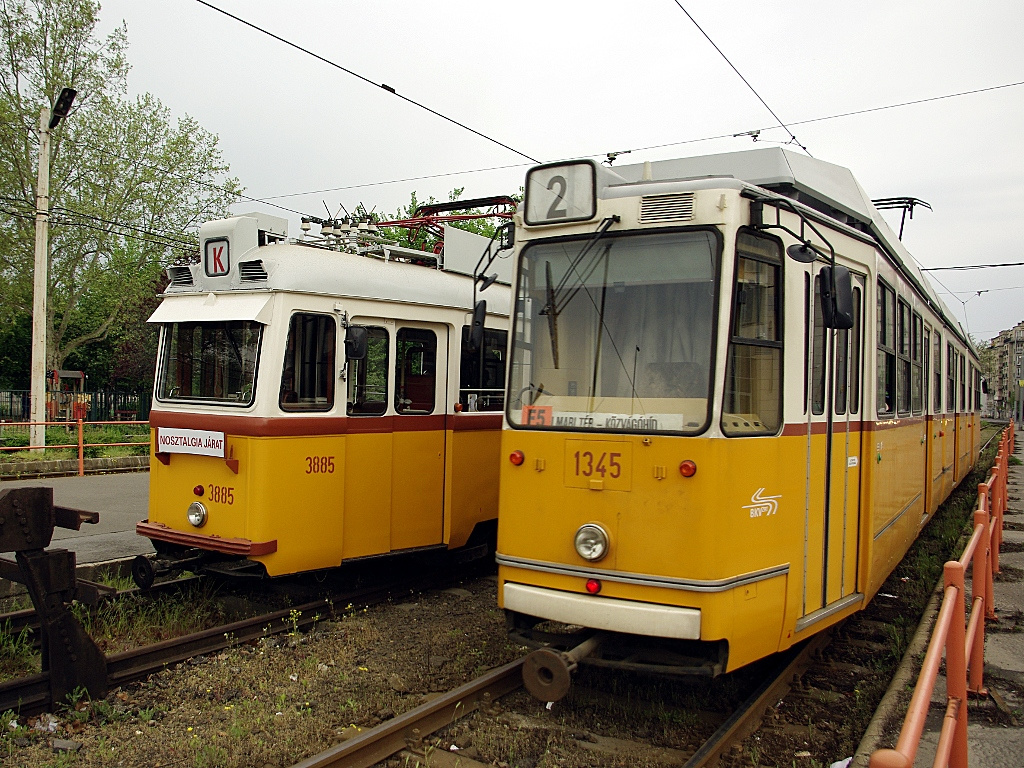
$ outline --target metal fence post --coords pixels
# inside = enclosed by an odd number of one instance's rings
[[[78,468],[78,476],[84,476],[84,450],[83,419],[78,417],[77,422],[77,432]]]

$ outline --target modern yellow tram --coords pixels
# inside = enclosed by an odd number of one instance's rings
[[[285,220],[256,213],[205,223],[200,230],[201,261],[169,268],[170,283],[150,321],[161,326],[151,424],[151,473],[148,517],[136,530],[155,544],[157,558],[136,558],[132,576],[144,587],[161,573],[185,568],[243,575],[274,576],[334,567],[345,561],[402,552],[463,548],[466,557],[493,551],[509,303],[510,259],[497,259],[485,302],[476,300],[473,271],[484,250],[501,248],[495,241],[443,223],[469,216],[420,216],[409,226],[429,223],[445,238],[433,252],[399,247],[371,222],[321,222],[321,233],[288,241]],[[488,200],[489,212],[511,209],[515,202]]]
[[[502,455],[498,546],[499,598],[514,638],[538,648],[526,665],[530,691],[549,701],[564,695],[575,662],[711,676],[733,670],[791,645],[859,610],[871,599],[939,505],[972,467],[980,450],[980,380],[978,359],[965,334],[848,169],[776,148],[607,168],[585,160],[533,167],[516,220],[517,265]]]

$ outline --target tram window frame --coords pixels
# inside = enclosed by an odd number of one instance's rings
[[[922,386],[922,392],[923,412],[927,413],[931,402],[930,396],[931,376],[931,350],[932,332],[931,328],[927,323],[923,323],[922,328],[923,333],[922,338],[923,365]]]
[[[803,357],[804,362],[803,369],[803,415],[807,414],[809,405],[810,367],[806,362],[810,360],[811,340],[813,331],[810,300],[810,273],[804,272],[803,313],[805,331],[803,340],[804,344]]]
[[[859,285],[853,288],[853,326],[850,330],[851,339],[850,362],[849,410],[852,415],[860,412],[861,403],[862,353],[862,291]]]
[[[189,402],[234,407],[249,407],[254,403],[257,383],[261,365],[261,353],[266,326],[254,320],[227,320],[223,321],[177,321],[164,323],[160,351],[160,367],[156,398],[162,402]],[[226,380],[232,393],[218,392]],[[233,380],[240,385],[237,389],[231,386]],[[240,368],[233,367],[236,360],[242,364]],[[225,352],[230,346],[231,356]]]
[[[861,296],[859,287],[854,287],[852,295],[852,308],[853,324],[850,329],[840,329],[836,331],[836,368],[834,394],[834,415],[843,415],[847,413],[854,414],[858,412],[860,403],[860,306]]]
[[[390,360],[390,334],[385,327],[368,325],[363,327],[367,330],[367,350],[364,358],[348,360],[346,403],[346,415],[359,417],[384,415],[388,407]],[[383,378],[383,387],[380,399],[357,398],[360,391],[364,394],[371,385],[368,381],[372,376],[375,381],[373,385],[379,386],[379,380]]]
[[[742,227],[737,233],[733,278],[729,341],[726,357],[726,371],[721,428],[726,437],[745,437],[777,434],[783,425],[783,311],[784,273],[783,244],[780,238]],[[728,418],[727,414],[754,414],[753,410],[736,411],[742,398],[752,407],[757,407],[757,419],[745,419],[742,426],[735,426],[735,419]],[[748,370],[761,370],[765,362],[775,376],[742,376],[736,372],[742,363]],[[773,383],[775,390],[774,404],[769,402]],[[740,274],[754,278],[741,284]],[[763,409],[774,406],[774,413]]]
[[[484,328],[482,342],[476,350],[470,348],[471,326],[464,325],[462,331],[459,396],[459,402],[463,408],[463,412],[499,412],[504,410],[505,388],[507,369],[508,331],[502,329]]]
[[[880,416],[890,416],[896,414],[896,369],[895,326],[896,295],[894,290],[880,278],[877,284],[876,311],[877,327],[876,413]]]
[[[922,344],[923,320],[920,314],[912,311],[911,322],[911,397],[912,411],[914,415],[921,415],[924,409],[923,384],[923,365]]]
[[[933,370],[933,412],[936,414],[942,414],[942,382],[943,378],[942,367],[942,336],[941,331],[937,328],[934,335],[934,353],[932,362]]]
[[[955,372],[956,362],[956,353],[952,344],[947,342],[946,369],[946,413],[954,413],[956,404],[956,376]]]
[[[811,382],[811,415],[824,415],[826,395],[827,336],[822,305],[822,284],[823,280],[821,272],[814,277],[813,300],[813,310],[811,326],[810,370]]]
[[[332,315],[308,312],[294,312],[290,319],[285,348],[279,395],[279,407],[285,412],[329,411],[334,407],[336,369],[335,365],[337,344],[337,319]],[[314,331],[310,328],[314,322],[317,326]]]
[[[394,404],[395,412],[400,415],[428,415],[434,412],[437,404],[437,353],[438,341],[436,332],[432,329],[404,326],[397,330],[396,337]],[[425,399],[429,394],[429,400]]]
[[[897,413],[902,416],[911,414],[912,409],[912,374],[911,345],[912,330],[910,305],[903,298],[897,298],[897,334],[896,339],[897,375]]]
[[[967,357],[963,352],[957,352],[956,355],[959,359],[959,385],[961,385],[961,409],[957,413],[967,413]]]

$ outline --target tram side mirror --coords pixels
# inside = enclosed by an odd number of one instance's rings
[[[837,329],[852,329],[854,322],[852,287],[852,278],[848,269],[841,266],[824,266],[819,273],[821,285],[823,320],[825,327]],[[834,278],[835,295],[832,295],[833,275],[834,268]]]
[[[344,344],[346,357],[349,360],[360,360],[365,358],[367,353],[368,337],[368,332],[366,328],[362,326],[349,326],[346,331],[346,335]]]
[[[484,331],[484,325],[486,314],[486,300],[479,300],[474,307],[472,321],[469,336],[468,344],[470,351],[476,352],[480,349],[483,343]]]
[[[514,237],[515,227],[514,222],[508,222],[499,227],[498,238],[499,250],[507,250],[512,248],[514,244]]]

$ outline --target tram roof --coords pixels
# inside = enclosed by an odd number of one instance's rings
[[[204,277],[202,265],[191,265],[192,281],[185,287],[169,287],[165,293],[165,304],[176,304],[177,297],[197,299],[214,292],[225,297],[244,291],[250,295],[273,291],[314,294],[335,297],[431,306],[473,311],[473,281],[470,277],[416,264],[370,257],[289,243],[276,243],[251,250],[238,258],[239,267],[255,262],[262,267],[262,279],[247,279],[245,269],[232,267],[231,274],[213,279]],[[510,308],[509,287],[498,284],[477,295],[477,299],[486,299],[489,314],[508,316]],[[252,314],[249,304],[228,300],[225,305]],[[158,322],[166,320],[159,309],[149,321]]]
[[[901,269],[911,275],[934,308],[966,341],[968,337],[963,328],[940,298],[913,258],[859,184],[849,169],[782,148],[773,147],[752,150],[649,162],[649,180],[656,181],[731,178],[787,196],[840,222],[868,232],[879,242]],[[645,164],[630,164],[610,168],[599,167],[598,187],[613,187],[624,182],[628,184],[645,182]]]

